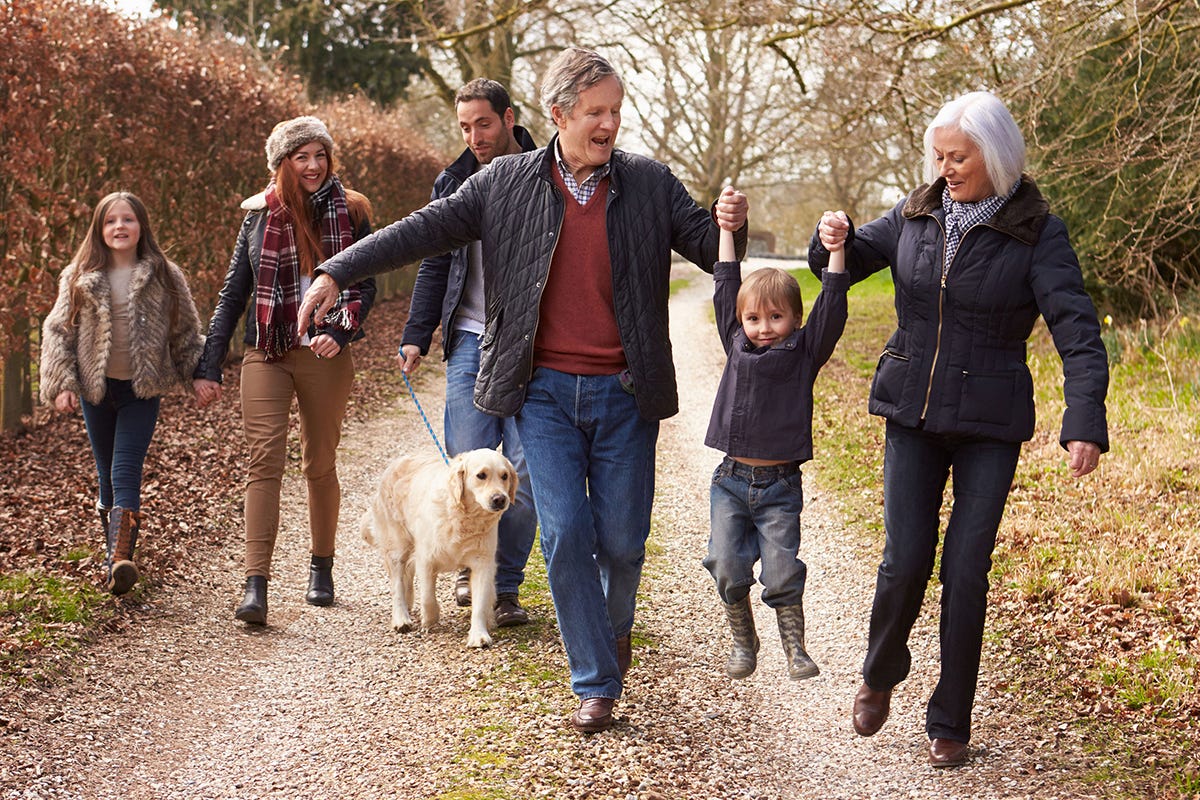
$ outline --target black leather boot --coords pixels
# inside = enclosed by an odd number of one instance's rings
[[[249,624],[258,625],[265,625],[267,610],[267,577],[254,575],[246,578],[244,599],[235,612],[235,618]]]
[[[140,527],[141,515],[137,512],[117,506],[111,509],[107,534],[107,552],[108,582],[107,587],[112,594],[119,595],[127,593],[135,584],[139,577],[139,573],[133,561],[133,555]]]
[[[732,645],[726,666],[726,673],[732,678],[739,679],[747,677],[755,671],[757,663],[756,655],[760,646],[760,641],[757,635],[749,598],[748,596],[735,603],[723,603],[732,638]]]
[[[332,575],[333,556],[322,557],[312,556],[310,566],[308,586],[305,599],[308,604],[319,606],[330,606],[334,600],[334,591]]]
[[[805,622],[803,610],[801,605],[780,607],[776,609],[781,639],[788,663],[789,677],[793,680],[802,680],[819,675],[819,668],[808,655],[805,649]]]

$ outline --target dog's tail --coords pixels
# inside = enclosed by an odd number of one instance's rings
[[[374,534],[374,512],[373,508],[369,508],[363,514],[360,521],[360,532],[365,542],[372,547],[376,546],[376,540]]]

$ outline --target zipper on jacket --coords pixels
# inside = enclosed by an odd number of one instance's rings
[[[537,331],[540,326],[540,306],[556,249],[560,238],[562,222],[565,217],[565,200],[555,186],[551,183],[551,188],[563,204],[563,212],[554,231],[555,241],[554,247],[551,251],[546,273],[541,282],[538,295],[538,306],[539,312],[535,318],[535,324],[529,346],[528,370],[524,384],[525,395],[528,391],[528,385],[531,380],[535,361],[533,351]]]
[[[940,353],[940,348],[944,318],[944,301],[946,290],[948,273],[953,263],[953,258],[950,264],[945,264],[946,230],[935,216],[930,215],[939,226],[943,236],[943,250],[942,265],[938,302],[938,319],[934,353],[932,359],[924,401],[919,419],[924,420],[928,411],[937,363]],[[961,251],[962,241],[960,238],[959,249]],[[957,258],[958,250],[954,256]],[[965,238],[965,232],[962,238]]]
[[[906,362],[910,361],[910,357],[894,352],[887,348],[886,348],[881,352],[880,359],[887,357]]]

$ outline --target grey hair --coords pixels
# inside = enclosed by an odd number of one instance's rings
[[[1004,197],[1020,178],[1025,166],[1026,151],[1024,138],[1011,114],[1003,102],[990,92],[978,91],[965,94],[944,105],[927,128],[924,135],[925,163],[925,180],[932,185],[938,178],[940,173],[932,143],[934,131],[944,128],[958,128],[980,149],[994,194]]]
[[[571,45],[554,58],[543,76],[540,93],[540,101],[546,113],[553,120],[552,108],[557,105],[566,116],[570,116],[578,102],[580,93],[609,77],[616,77],[624,92],[624,83],[610,62],[596,52]]]

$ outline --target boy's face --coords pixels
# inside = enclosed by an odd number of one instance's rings
[[[789,307],[778,307],[759,298],[749,298],[739,314],[745,334],[752,344],[757,347],[770,346],[779,341],[783,340],[802,325],[800,317]]]

